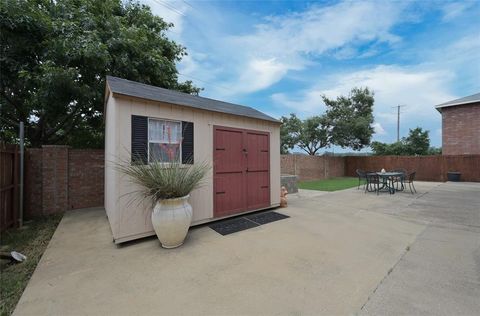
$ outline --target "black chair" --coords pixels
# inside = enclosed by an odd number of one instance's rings
[[[412,194],[417,193],[416,189],[414,185],[414,181],[416,173],[415,171],[414,171],[407,176],[404,181],[409,184],[409,187]],[[412,189],[413,187],[413,191]]]
[[[368,192],[376,192],[378,196],[379,193],[380,187],[380,181],[379,177],[376,173],[370,172],[366,172],[366,180],[365,193]]]
[[[357,191],[362,183],[363,183],[364,187],[366,184],[366,173],[365,171],[360,169],[356,169],[356,173],[358,177],[358,184]]]

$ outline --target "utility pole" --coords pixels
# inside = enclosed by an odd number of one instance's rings
[[[401,141],[400,140],[400,115],[401,111],[400,113],[400,108],[406,106],[404,105],[399,105],[395,106],[397,109],[397,142]]]
[[[400,122],[400,105],[398,105],[397,108],[397,142],[399,142],[399,138]]]

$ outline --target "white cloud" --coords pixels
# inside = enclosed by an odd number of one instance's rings
[[[375,122],[372,126],[374,127],[374,130],[376,134],[381,135],[386,135],[387,133],[383,127],[379,122]]]
[[[257,54],[263,55],[267,57],[278,57],[284,59],[291,57],[298,58],[297,54],[321,54],[330,49],[338,48],[355,41],[361,42],[370,41],[395,42],[400,39],[388,31],[398,20],[401,10],[401,6],[391,4],[387,2],[355,2],[345,1],[338,4],[324,7],[315,5],[303,12],[271,17],[264,23],[256,26],[256,32],[250,35],[236,37],[237,41],[248,48],[257,48]]]
[[[240,83],[248,83],[248,85],[239,85],[231,91],[246,93],[252,92],[263,89],[278,81],[289,71],[287,66],[278,62],[274,57],[269,59],[251,59],[246,66],[246,70],[241,75],[239,79]]]
[[[339,49],[335,54],[338,58],[350,58],[354,56],[356,51],[355,45],[373,42],[395,43],[400,39],[388,30],[398,21],[403,7],[397,3],[381,2],[355,2],[345,1],[334,5],[326,6],[313,5],[306,11],[277,16],[271,16],[263,23],[255,25],[255,30],[252,34],[232,37],[228,39],[229,45],[235,47],[237,55],[243,55],[242,62],[237,69],[239,73],[239,80],[231,83],[237,88],[232,89],[232,93],[245,92],[254,92],[268,87],[279,81],[291,70],[300,70],[311,64],[314,58],[331,50]],[[373,49],[370,54],[374,53]]]
[[[448,91],[448,83],[453,77],[452,72],[437,70],[423,70],[421,66],[407,67],[380,65],[374,68],[325,78],[321,84],[303,92],[301,99],[293,100],[281,94],[274,95],[274,99],[278,101],[285,101],[282,105],[307,112],[319,109],[322,94],[334,99],[337,95],[347,95],[353,87],[368,87],[374,90],[377,110],[380,114],[391,112],[391,107],[401,104],[409,105],[403,111],[417,115],[425,115],[430,113],[431,107],[453,97]]]
[[[476,3],[473,1],[464,1],[462,2],[452,2],[447,4],[442,8],[443,14],[443,21],[451,21],[457,18],[462,15],[465,11],[473,5]]]
[[[335,98],[340,95],[348,95],[352,87],[368,87],[375,92],[375,104],[374,108],[375,122],[374,128],[378,136],[393,135],[386,132],[387,128],[394,128],[397,118],[395,106],[403,103],[401,118],[402,126],[410,128],[422,125],[425,129],[431,122],[440,123],[440,116],[433,106],[448,100],[458,97],[450,93],[448,87],[451,81],[456,77],[449,71],[423,69],[421,65],[414,67],[404,67],[392,65],[381,65],[370,69],[327,77],[319,84],[292,96],[281,93],[272,95],[272,99],[278,108],[284,108],[285,113],[292,111],[303,117],[311,115],[323,113],[325,109],[321,97],[325,95],[330,98]]]

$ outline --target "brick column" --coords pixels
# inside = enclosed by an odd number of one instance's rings
[[[49,214],[67,211],[68,207],[68,155],[69,147],[61,145],[43,145],[42,150],[42,214]]]

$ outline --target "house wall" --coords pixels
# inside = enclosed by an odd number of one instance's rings
[[[454,106],[442,108],[442,154],[447,155],[474,154],[480,154],[480,102],[474,104]]]
[[[280,204],[280,125],[272,122],[220,113],[194,109],[182,106],[133,98],[124,96],[110,95],[107,105],[106,125],[105,206],[111,224],[115,239],[121,241],[153,234],[150,218],[151,206],[144,202],[134,201],[131,192],[136,189],[125,175],[121,174],[115,170],[115,163],[130,160],[131,137],[131,115],[138,115],[175,120],[189,121],[194,123],[194,162],[205,161],[213,166],[213,135],[214,125],[263,131],[270,133],[270,176],[271,188],[270,197],[272,206]],[[211,169],[207,175],[205,185],[192,192],[190,200],[194,210],[193,219],[193,225],[205,222],[213,218],[213,170]]]

